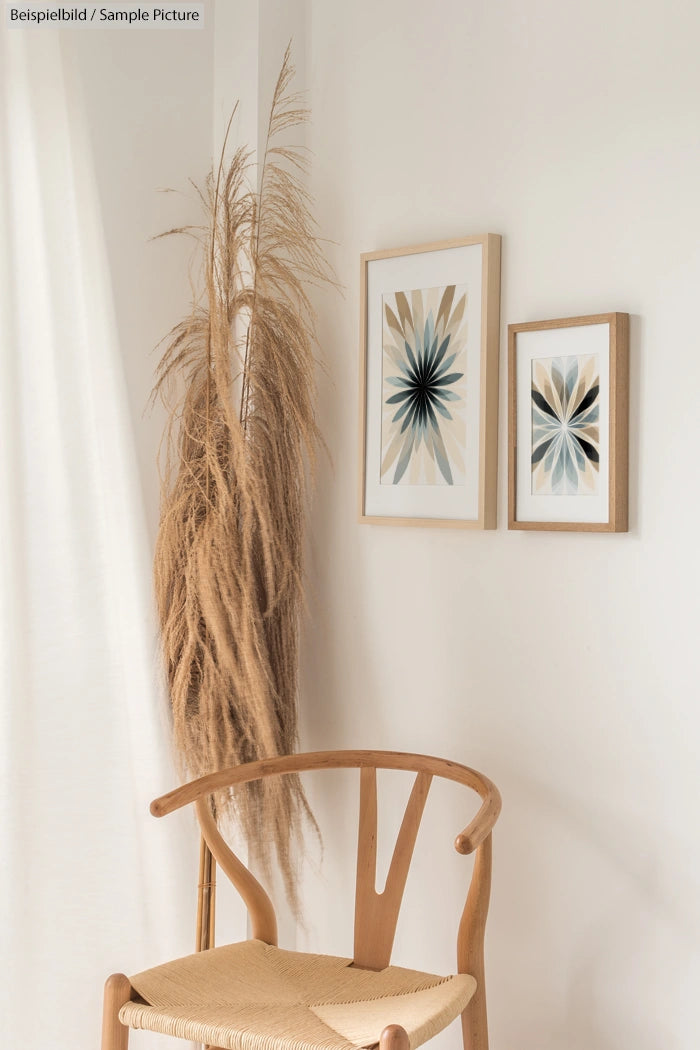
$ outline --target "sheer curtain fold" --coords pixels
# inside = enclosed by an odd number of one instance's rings
[[[184,834],[149,817],[148,800],[174,782],[166,747],[166,718],[157,685],[149,551],[112,305],[99,210],[78,86],[62,59],[59,33],[29,33],[3,27],[0,71],[0,559],[3,589],[0,596],[1,756],[3,951],[10,977],[3,982],[3,1045],[66,1050],[97,1044],[102,980],[112,970],[140,968],[190,949],[192,915],[182,913],[194,877]]]

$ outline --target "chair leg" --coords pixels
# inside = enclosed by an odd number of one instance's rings
[[[379,1050],[409,1050],[410,1045],[408,1035],[406,1031],[402,1026],[396,1024],[392,1024],[385,1027],[381,1034],[379,1044]]]
[[[483,965],[479,974],[472,972],[477,981],[477,986],[474,994],[461,1015],[462,1021],[463,1042],[464,1050],[488,1050],[488,1036],[486,998]]]
[[[105,985],[101,1050],[128,1050],[129,1028],[119,1021],[119,1010],[131,999],[132,989],[128,978],[122,974],[114,974],[107,979]]]

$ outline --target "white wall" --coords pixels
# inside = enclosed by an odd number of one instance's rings
[[[699,556],[696,542],[699,350],[694,306],[700,281],[700,71],[696,59],[700,12],[690,1],[664,5],[656,0],[572,3],[465,0],[356,0],[353,4],[307,0],[306,61],[312,108],[313,189],[322,233],[338,243],[330,250],[346,296],[319,295],[319,333],[330,376],[323,384],[320,421],[334,464],[322,467],[313,519],[312,599],[304,643],[304,745],[389,747],[442,754],[484,769],[501,786],[505,807],[495,835],[495,874],[486,953],[493,1050],[689,1050],[696,1046],[699,924],[697,802]],[[357,525],[359,252],[488,231],[503,234],[499,531],[484,534]],[[506,526],[506,323],[612,310],[631,313],[631,531],[618,536],[508,533]],[[452,837],[468,818],[452,795],[431,812],[441,834],[427,837],[428,920],[409,888],[409,913],[399,945],[400,961],[454,965],[448,944],[469,862],[451,855]],[[350,943],[349,913],[322,899],[323,882],[314,878],[309,939],[344,952]],[[319,816],[328,818],[327,854],[341,833],[332,820],[337,797],[315,796]],[[350,843],[345,888],[351,895]]]

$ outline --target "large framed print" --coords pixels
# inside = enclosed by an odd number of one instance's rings
[[[457,240],[361,255],[360,522],[378,524],[496,528],[496,511],[499,318],[500,278],[500,237],[491,233]]]
[[[628,412],[629,390],[629,314],[612,313],[509,325],[509,529],[620,532],[628,530]]]

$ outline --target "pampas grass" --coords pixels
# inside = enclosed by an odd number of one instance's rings
[[[314,316],[308,296],[309,286],[333,279],[320,250],[302,181],[306,160],[299,149],[280,144],[280,137],[306,120],[308,114],[289,87],[293,73],[288,48],[274,94],[258,189],[251,188],[252,154],[239,148],[228,163],[222,158],[199,192],[206,224],[168,232],[195,235],[201,247],[204,290],[189,315],[167,337],[154,391],[163,397],[170,412],[155,564],[155,584],[172,709],[175,748],[184,774],[193,777],[255,759],[294,752],[297,745],[298,620],[302,598],[303,533],[315,453],[320,439],[314,415]],[[291,903],[297,903],[292,844],[310,810],[297,778],[273,777],[214,802],[218,822],[232,813],[242,827],[253,855],[267,872],[274,849]]]

